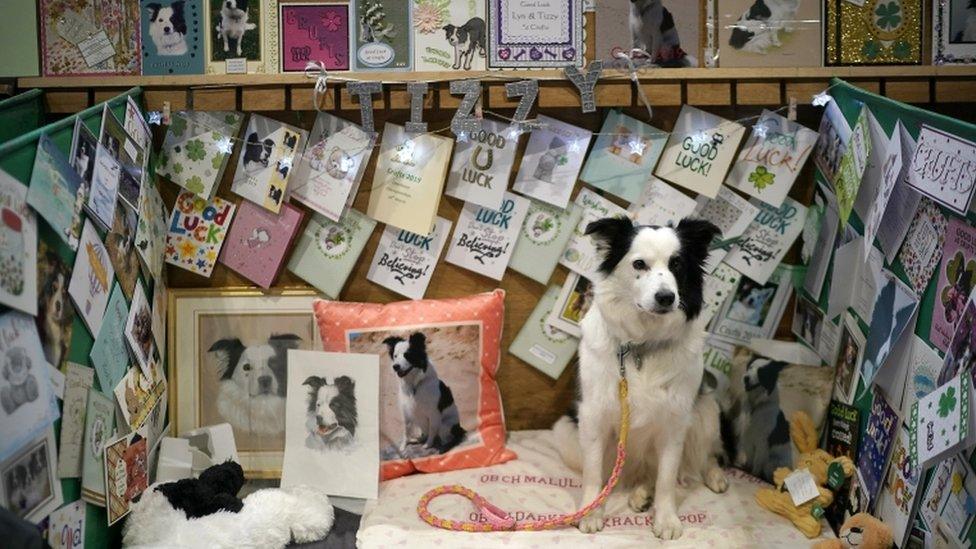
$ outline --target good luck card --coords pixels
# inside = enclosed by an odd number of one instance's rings
[[[142,43],[142,75],[176,75],[201,74],[205,73],[204,16],[204,0],[140,0]]]
[[[662,152],[667,138],[666,133],[614,109],[609,112],[583,168],[580,179],[593,186],[607,191],[632,203],[639,199],[641,192]]]
[[[331,220],[338,222],[354,198],[353,190],[358,186],[372,151],[373,139],[356,124],[322,111],[317,116],[302,156],[297,162],[289,185],[290,198],[298,201]]]
[[[518,234],[528,210],[530,200],[506,191],[501,207],[497,210],[483,207],[467,202],[462,209],[445,257],[445,261],[500,281],[504,274],[513,250]]]
[[[583,212],[559,261],[564,266],[586,277],[595,277],[601,259],[590,237],[584,234],[586,226],[591,222],[604,217],[627,216],[627,211],[592,191],[584,186],[576,196],[575,203]]]
[[[376,225],[375,221],[356,210],[350,208],[338,223],[318,214],[314,214],[308,222],[294,247],[288,266],[289,270],[331,298],[337,299],[345,283],[357,262]]]
[[[451,229],[451,221],[436,216],[433,230],[425,235],[416,234],[388,225],[383,233],[367,274],[367,279],[411,299],[422,299],[425,293]]]
[[[43,76],[126,75],[140,75],[141,61],[140,47],[143,38],[140,27],[140,3],[129,0],[109,0],[97,2],[78,2],[71,0],[41,0],[38,4],[40,28],[40,53]]]
[[[489,0],[489,19],[491,23],[488,33],[489,55],[489,67],[494,68],[557,68],[569,65],[581,66],[583,61],[583,11],[580,0],[568,0],[557,2],[528,2],[512,0]]]
[[[413,24],[415,57],[413,71],[482,71],[486,69],[488,31],[486,7],[486,0],[471,0],[463,2],[452,2],[448,0],[410,0],[413,5]]]
[[[953,334],[953,329],[963,312],[970,294],[976,283],[976,230],[962,219],[954,218],[949,221],[940,267],[936,272],[937,287],[929,337],[932,344],[942,351],[946,351]]]
[[[698,217],[710,221],[720,229],[720,239],[727,240],[741,236],[754,219],[760,208],[727,188],[721,187],[715,199],[709,199],[703,196],[699,196],[694,214]],[[712,272],[723,258],[727,255],[727,250],[718,248],[711,251],[704,266],[706,274]]]
[[[972,382],[969,372],[963,372],[919,400],[912,407],[909,422],[911,433],[910,450],[913,465],[923,469],[939,461],[950,454],[970,446],[974,438],[970,428],[974,421],[971,399],[972,393]]]
[[[806,207],[787,197],[778,209],[754,199],[750,201],[761,209],[747,228],[740,241],[732,247],[724,261],[737,270],[760,284],[764,284],[802,231],[807,211]]]
[[[306,131],[260,115],[251,114],[231,189],[236,194],[276,214],[281,207],[293,166],[296,161],[307,137]]]
[[[908,183],[911,187],[960,215],[966,215],[976,187],[976,144],[946,132],[923,124],[917,140],[916,147],[908,173]]]
[[[36,216],[27,203],[28,188],[1,169],[0,172],[0,244],[0,303],[36,316],[38,309],[37,270],[38,266],[37,253],[38,242]]]
[[[67,158],[47,134],[39,136],[33,168],[31,173],[30,188],[27,194],[27,202],[55,231],[61,239],[73,249],[77,249],[81,226],[81,211],[85,194],[81,192],[84,183],[81,177],[70,164]]]
[[[881,489],[888,463],[900,423],[897,413],[887,401],[881,392],[875,389],[866,428],[859,451],[857,466],[857,474],[864,492],[868,498],[868,508],[873,508]]]
[[[681,109],[673,131],[669,137],[663,153],[655,171],[656,176],[711,198],[715,197],[723,181],[734,158],[740,142],[744,136],[745,128],[736,122],[730,121],[691,106],[685,105]]]
[[[566,207],[576,182],[592,132],[540,114],[537,119],[542,127],[532,130],[513,188],[517,192],[535,199],[544,201],[562,208]]]
[[[285,255],[289,251],[304,216],[303,210],[286,203],[277,215],[248,202],[244,202],[239,207],[235,220],[228,233],[220,262],[263,288],[270,288],[284,264]]]
[[[519,140],[517,134],[508,130],[511,126],[495,120],[485,119],[482,123],[482,130],[469,135],[467,141],[456,143],[454,154],[444,194],[472,203],[496,210],[501,206],[509,182]]]
[[[69,286],[69,293],[75,305],[76,310],[82,318],[91,334],[98,334],[101,326],[115,274],[107,249],[90,221],[86,220],[82,232]]]
[[[897,439],[892,454],[891,461],[884,486],[878,500],[875,512],[882,521],[892,529],[892,534],[899,547],[906,547],[905,542],[910,532],[916,510],[923,469],[911,461],[909,428],[899,426]]]
[[[156,174],[164,177],[176,184],[208,200],[222,179],[227,163],[233,151],[234,141],[239,133],[244,117],[242,113],[227,111],[182,111],[173,114],[171,123],[167,129],[157,162]]]
[[[514,248],[508,267],[542,284],[547,284],[553,273],[568,242],[575,232],[583,213],[582,209],[573,202],[564,210],[546,203],[530,199],[530,205]]]
[[[218,197],[210,201],[201,198],[190,191],[185,191],[178,195],[171,215],[165,248],[166,262],[206,277],[209,277],[215,265],[235,211],[235,205]]]
[[[416,7],[413,0],[354,0],[351,4],[354,19],[359,24],[353,25],[353,70],[410,70],[412,62],[413,36],[411,26],[411,10]]]
[[[350,32],[350,4],[330,3],[310,3],[280,2],[279,7],[279,20],[281,45],[280,72],[303,72],[310,61],[318,61],[328,70],[350,70],[349,40]]]
[[[817,133],[772,111],[764,110],[744,146],[737,157],[729,175],[725,182],[729,186],[756,198],[774,207],[779,207],[787,195],[813,149],[817,139]]]
[[[548,321],[561,290],[558,286],[549,286],[519,331],[509,348],[509,352],[554,379],[558,379],[576,352],[578,343],[578,339],[549,325]]]

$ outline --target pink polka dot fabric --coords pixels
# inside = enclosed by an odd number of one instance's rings
[[[315,300],[313,308],[325,352],[375,353],[380,357],[380,416],[381,478],[385,480],[420,472],[438,472],[494,465],[516,458],[516,454],[505,447],[506,433],[501,400],[495,377],[499,364],[505,292],[499,289],[492,292],[452,299],[406,301],[384,304],[361,303]],[[407,340],[415,333],[422,333],[426,340],[426,353],[441,382],[450,388],[465,436],[462,441],[450,450],[439,453],[411,440],[418,432],[409,430],[402,409],[401,381],[393,370],[387,342],[390,338]],[[409,404],[423,406],[417,401]]]

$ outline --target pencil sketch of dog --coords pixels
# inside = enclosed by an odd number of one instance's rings
[[[222,4],[220,13],[222,18],[216,27],[217,34],[222,38],[224,52],[230,52],[230,41],[234,42],[237,57],[242,55],[242,45],[246,32],[257,28],[255,24],[249,22],[248,5],[248,0],[225,0]]]
[[[644,50],[651,56],[651,62],[663,67],[684,67],[692,64],[686,53],[682,50],[679,37],[672,14],[663,6],[663,0],[631,0],[630,7],[629,21],[633,48]]]
[[[969,0],[966,11],[965,25],[963,29],[956,33],[954,42],[958,42],[969,43],[976,42],[976,0]]]
[[[474,17],[459,27],[449,23],[443,27],[448,42],[454,49],[454,60],[452,68],[456,69],[470,70],[472,62],[476,54],[481,57],[486,57],[486,24],[482,18]]]
[[[357,403],[355,395],[355,383],[349,376],[338,376],[330,383],[325,377],[310,376],[302,384],[310,388],[307,400],[306,428],[307,432],[305,446],[314,450],[332,450],[346,448],[354,441],[358,420]]]
[[[800,0],[757,0],[743,13],[734,25],[729,40],[729,45],[738,50],[761,54],[767,53],[770,49],[782,46],[780,33],[791,33],[795,29],[794,24],[800,4]]]
[[[715,492],[724,492],[729,484],[717,460],[721,452],[718,402],[703,384],[704,366],[702,355],[706,333],[702,316],[704,264],[710,244],[720,231],[711,223],[697,219],[683,219],[674,227],[638,225],[624,217],[593,220],[584,232],[592,238],[601,259],[593,284],[593,304],[581,322],[582,336],[579,347],[579,399],[576,413],[559,419],[553,429],[559,450],[566,464],[582,470],[582,506],[591,503],[602,490],[614,461],[621,410],[617,390],[622,365],[629,386],[630,420],[627,456],[621,479],[622,486],[630,487],[629,507],[636,512],[644,512],[653,504],[653,532],[661,539],[676,539],[684,530],[677,513],[677,484],[700,481]],[[604,528],[604,508],[600,505],[578,523],[579,529],[587,534]],[[621,350],[629,349],[622,359]]]

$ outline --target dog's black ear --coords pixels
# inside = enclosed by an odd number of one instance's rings
[[[268,342],[270,345],[278,350],[285,349],[298,349],[302,340],[300,336],[293,334],[274,334],[269,337]]]
[[[217,341],[211,345],[207,352],[212,352],[217,354],[218,363],[221,369],[222,379],[229,378],[232,372],[232,367],[237,361],[244,350],[244,346],[239,338],[226,338]]]
[[[674,229],[678,236],[681,243],[681,255],[695,265],[701,266],[708,257],[710,245],[716,237],[721,236],[721,230],[711,222],[703,219],[691,218],[683,218]]]
[[[340,393],[344,393],[350,396],[354,396],[355,383],[353,379],[347,376],[341,376],[334,379],[334,384],[338,389]]]
[[[251,132],[253,133],[249,134],[247,139],[248,143],[257,143],[258,141],[258,134],[255,132]]]
[[[309,376],[303,383],[311,388],[313,392],[318,390],[323,386],[327,384],[327,382],[324,378],[317,376]]]
[[[184,4],[184,0],[177,0],[173,2],[172,1],[171,8],[177,13],[182,13],[183,8]]]
[[[395,347],[399,342],[404,341],[402,337],[391,336],[386,338],[383,342],[388,348],[389,353],[392,359],[395,351]]]
[[[593,221],[586,226],[585,235],[590,236],[603,259],[598,270],[605,275],[610,274],[630,249],[634,234],[634,224],[629,218],[620,216],[604,218]]]
[[[410,335],[409,342],[411,348],[417,350],[426,350],[426,336],[420,332],[416,332]]]
[[[150,3],[145,5],[146,10],[150,12],[151,15],[150,18],[153,19],[155,18],[162,6],[158,3]]]
[[[776,386],[780,372],[786,367],[786,363],[781,361],[773,361],[759,368],[757,372],[758,381],[768,393],[772,393]]]

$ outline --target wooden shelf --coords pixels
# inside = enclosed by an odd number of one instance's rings
[[[889,66],[867,67],[669,69],[644,69],[639,72],[639,82],[653,104],[659,106],[676,106],[685,103],[704,106],[739,105],[783,105],[793,96],[801,103],[824,88],[831,77],[844,78],[870,91],[910,103],[976,102],[976,66],[944,66]],[[159,109],[165,100],[175,109],[267,111],[312,109],[311,88],[314,82],[303,74],[277,74],[108,77],[31,77],[18,79],[19,88],[44,88],[50,112],[73,112],[134,86],[145,88],[148,108]],[[509,108],[515,105],[505,97],[503,86],[506,81],[533,78],[543,81],[538,104],[543,107],[571,107],[579,104],[578,93],[559,70],[531,71],[439,72],[399,72],[329,73],[335,78],[322,108],[337,109],[357,109],[358,105],[351,101],[342,84],[344,80],[373,80],[390,84],[374,102],[376,108],[407,109],[409,105],[404,84],[411,81],[426,81],[435,83],[429,106],[453,107],[458,100],[447,92],[447,81],[461,77],[483,79],[487,88],[485,101],[489,107]],[[636,104],[637,98],[628,71],[607,68],[602,75],[597,91],[597,103],[601,106],[628,106]]]

